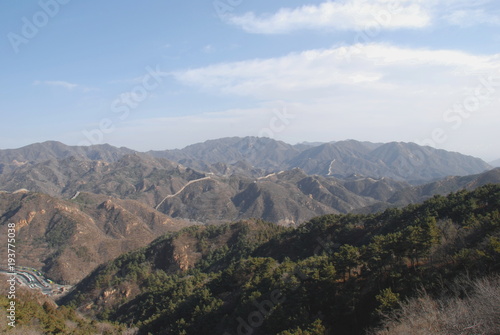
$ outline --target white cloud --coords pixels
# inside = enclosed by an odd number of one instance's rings
[[[215,47],[213,45],[207,44],[209,45],[204,46],[202,49],[203,52],[208,54],[209,53],[213,53],[215,51]]]
[[[218,64],[174,73],[175,78],[184,84],[194,86],[213,93],[247,96],[251,96],[263,100],[297,98],[304,96],[320,97],[335,88],[338,92],[349,90],[370,90],[374,92],[386,89],[418,88],[427,89],[431,87],[447,85],[456,86],[460,84],[461,72],[484,73],[499,69],[500,55],[480,56],[452,50],[412,49],[375,43],[371,44],[358,44],[346,47],[335,47],[328,49],[319,49],[289,54],[283,57]]]
[[[343,84],[358,83],[364,81],[376,81],[380,75],[371,71],[358,70],[354,71],[347,71],[335,65],[342,62],[343,55],[335,49],[327,50],[314,50],[291,54],[285,57],[269,59],[220,64],[176,73],[175,77],[183,83],[202,87],[209,90],[214,89],[226,94],[250,95],[257,96],[273,94],[279,91],[295,92],[307,86],[308,89],[318,89],[336,84]]]
[[[449,14],[444,15],[443,18],[450,24],[464,27],[482,24],[495,25],[500,25],[500,14],[498,11],[495,13],[488,13],[482,9],[462,9],[453,11]]]
[[[250,33],[271,34],[287,33],[293,31],[305,29],[338,30],[357,30],[373,28],[395,29],[402,28],[421,28],[429,25],[431,17],[425,8],[419,2],[403,0],[396,1],[380,0],[345,0],[336,2],[327,1],[317,5],[306,5],[296,8],[283,8],[273,14],[263,15],[258,16],[252,12],[239,16],[228,17],[229,23],[236,25]]]
[[[178,117],[170,117],[131,121],[109,136],[111,142],[134,146],[133,138],[127,137],[130,132],[141,138],[142,149],[152,148],[179,147],[198,141],[227,136],[261,135],[263,129],[272,127],[273,111],[284,107],[296,116],[286,126],[273,133],[274,138],[288,142],[340,140],[350,138],[373,141],[425,141],[431,137],[435,129],[442,128],[448,140],[435,144],[441,148],[473,154],[472,138],[481,138],[484,133],[497,134],[494,130],[499,121],[497,112],[500,107],[500,55],[477,55],[451,50],[411,49],[382,44],[347,46],[293,53],[282,57],[220,64],[178,72],[173,75],[181,82],[217,94],[255,97],[256,107]],[[479,85],[479,95],[488,95],[477,111],[446,114],[456,104],[473,103]],[[491,144],[500,139],[500,135],[492,135]],[[496,75],[491,84],[487,84],[490,75]],[[496,149],[492,146],[484,155],[489,155]]]
[[[43,85],[57,87],[61,87],[68,90],[80,89],[84,91],[85,92],[97,90],[95,88],[91,88],[83,86],[78,84],[72,83],[65,81],[41,81],[37,80],[33,82],[33,85]]]
[[[73,89],[78,87],[79,85],[72,83],[71,83],[64,81],[38,81],[38,80],[34,82],[34,85],[44,85],[53,86],[62,87],[69,90],[73,90]]]
[[[250,12],[240,15],[227,16],[228,23],[235,25],[250,33],[261,34],[282,34],[305,29],[329,31],[348,30],[356,31],[381,30],[390,30],[408,28],[419,29],[442,23],[463,26],[470,26],[479,24],[500,25],[500,13],[494,4],[494,0],[478,0],[472,2],[468,0],[341,0],[337,1],[326,1],[317,5],[305,5],[294,8],[281,8],[274,13],[260,14],[260,15]]]
[[[498,123],[497,111],[500,106],[499,98],[464,120],[460,129],[454,129],[452,123],[446,123],[442,118],[444,112],[456,101],[463,101],[463,97],[447,101],[438,91],[435,95],[428,92],[424,95],[398,91],[385,95],[345,96],[337,99],[328,97],[312,102],[270,102],[253,108],[243,109],[232,109],[218,112],[184,116],[145,119],[129,121],[120,126],[112,133],[106,136],[106,142],[139,150],[158,150],[180,148],[190,144],[216,138],[235,136],[267,136],[290,143],[306,141],[327,141],[348,139],[365,140],[375,142],[406,141],[425,141],[437,127],[442,128],[447,139],[444,143],[438,143],[436,147],[469,154],[481,155],[493,159],[497,150],[491,144],[500,141],[500,136],[496,130]],[[481,138],[488,133],[488,147],[479,151],[473,146],[479,142],[470,139]],[[284,122],[280,122],[275,113],[283,110],[293,117]],[[500,89],[495,96],[500,97]]]

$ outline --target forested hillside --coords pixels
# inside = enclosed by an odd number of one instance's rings
[[[142,334],[362,334],[380,325],[383,314],[394,310],[403,300],[417,296],[424,288],[430,300],[457,293],[461,299],[475,284],[462,285],[460,290],[453,289],[466,275],[470,284],[477,278],[497,274],[500,269],[500,185],[486,185],[471,192],[463,191],[444,196],[435,196],[422,204],[408,206],[402,209],[390,209],[378,214],[364,215],[328,215],[315,218],[295,229],[280,227],[257,220],[248,220],[229,225],[209,226],[195,226],[161,237],[145,248],[126,254],[99,268],[80,283],[73,292],[61,301],[62,305],[74,307],[85,314],[139,328]],[[474,324],[463,324],[456,334],[473,334],[465,330]]]

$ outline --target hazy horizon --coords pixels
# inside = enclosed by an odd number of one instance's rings
[[[323,1],[229,1],[221,0],[181,2],[150,1],[146,4],[127,0],[119,4],[62,0],[29,1],[3,3],[0,20],[3,75],[0,79],[0,112],[3,118],[0,128],[0,148],[18,148],[32,143],[54,140],[70,145],[107,143],[140,151],[180,148],[207,140],[225,137],[265,136],[288,143],[337,141],[347,139],[375,142],[411,142],[482,158],[489,163],[500,158],[495,144],[500,142],[500,3],[490,0],[473,3],[462,0],[355,0]]]
[[[206,142],[207,141],[219,140],[221,139],[235,137],[242,139],[246,137],[252,137],[250,136],[230,136],[232,137],[227,137],[208,139],[204,141],[192,143],[186,145],[181,147],[168,147],[153,149],[148,148],[144,149],[139,149],[131,147],[125,146],[117,146],[110,143],[101,143],[97,144],[81,145],[85,147],[95,145],[110,145],[118,148],[122,147],[133,150],[139,152],[145,153],[149,151],[177,150],[181,150],[189,146]],[[284,142],[285,144],[296,145],[306,144],[313,145],[320,145],[330,143],[334,143],[350,141],[367,142],[375,144],[384,144],[393,142],[406,143],[417,143],[413,142],[396,141],[382,142],[360,141],[355,139],[351,139],[335,140],[324,142],[317,142],[303,141],[292,143],[285,141],[274,139],[273,140]],[[12,150],[19,149],[32,144],[41,144],[47,142],[58,142],[68,146],[79,146],[65,143],[57,140],[48,140],[44,141],[31,143],[20,147],[4,148],[0,148],[0,150]],[[468,155],[473,157],[479,158],[488,163],[492,163],[496,161],[500,161],[500,159],[492,159],[488,160],[478,156]],[[458,151],[448,150],[446,151],[452,152],[456,152],[462,154],[467,155]],[[255,136],[258,138],[271,138],[267,137],[261,137]]]

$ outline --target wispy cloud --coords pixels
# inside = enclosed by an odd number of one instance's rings
[[[228,22],[241,28],[249,33],[272,34],[287,33],[293,31],[307,29],[334,30],[356,30],[377,27],[387,29],[412,28],[421,28],[429,25],[431,21],[430,14],[420,1],[409,1],[401,0],[397,1],[379,0],[343,0],[336,2],[324,2],[318,5],[306,5],[295,8],[282,8],[273,14],[257,15],[251,12],[238,16],[229,17]]]
[[[314,96],[323,96],[326,90],[371,87],[376,90],[394,87],[413,87],[421,85],[423,89],[439,85],[456,85],[459,74],[464,72],[474,73],[491,71],[499,67],[500,55],[480,56],[452,50],[436,50],[404,48],[390,45],[373,43],[375,44],[358,44],[346,47],[335,47],[328,49],[319,49],[289,54],[283,57],[218,64],[206,67],[181,71],[174,74],[175,78],[184,84],[221,94],[232,94],[255,97],[261,99],[277,98],[282,99],[303,95]]]
[[[262,34],[282,34],[302,30],[341,31],[351,30],[349,31],[376,29],[392,30],[399,29],[419,29],[438,24],[447,24],[463,26],[469,26],[481,24],[500,25],[500,13],[493,0],[480,0],[472,2],[468,0],[340,0],[335,2],[326,1],[317,5],[305,5],[293,8],[282,8],[273,13],[257,14],[250,12],[240,15],[228,16],[227,22],[240,28],[249,33]]]
[[[450,13],[443,16],[443,17],[449,24],[454,25],[465,27],[483,24],[500,26],[500,11],[492,12],[487,12],[483,9],[462,9],[460,10],[456,10]]]
[[[33,83],[35,85],[42,85],[55,86],[62,87],[69,90],[72,90],[78,87],[79,85],[72,83],[71,83],[64,81],[38,81],[38,80]]]
[[[209,53],[213,53],[215,51],[215,47],[213,45],[207,44],[209,45],[204,46],[202,49],[203,52],[208,54]]]
[[[280,138],[292,142],[299,137],[324,141],[349,138],[376,141],[388,141],[395,140],[412,141],[426,139],[437,126],[450,127],[449,120],[444,119],[445,112],[458,103],[465,102],[466,98],[494,90],[486,105],[472,115],[467,115],[467,126],[460,127],[460,132],[449,131],[447,135],[449,139],[443,148],[470,153],[474,152],[469,141],[473,133],[480,134],[487,127],[486,133],[493,132],[493,117],[500,106],[499,92],[500,64],[500,54],[479,55],[453,50],[438,50],[407,48],[384,44],[374,43],[292,53],[282,57],[225,63],[177,72],[175,78],[185,84],[214,94],[225,95],[237,95],[255,98],[260,104],[283,100],[287,108],[293,108],[297,116],[284,132],[279,134]],[[230,111],[226,116],[214,119],[202,114],[197,120],[190,118],[182,119],[182,124],[189,129],[199,129],[200,136],[211,137],[236,135],[242,129],[232,125],[245,124],[251,134],[257,135],[259,128],[254,119],[259,115],[265,115],[265,108],[244,111]],[[495,87],[477,87],[492,77]],[[196,128],[206,120],[211,127]],[[180,124],[170,120],[163,120],[160,124]]]
[[[37,80],[33,82],[33,85],[44,85],[48,86],[59,87],[69,90],[80,89],[86,92],[91,91],[96,89],[92,88],[91,88],[83,86],[78,84],[72,83],[65,81],[41,81]]]
[[[377,142],[402,141],[414,141],[426,138],[435,127],[443,124],[442,115],[457,99],[448,99],[444,92],[412,92],[402,89],[388,92],[367,93],[362,95],[329,96],[313,101],[273,101],[252,108],[242,109],[234,109],[211,113],[202,113],[194,115],[133,120],[125,123],[106,138],[111,144],[122,145],[139,150],[178,148],[197,142],[228,136],[259,136],[263,128],[268,127],[275,114],[272,111],[285,109],[294,115],[294,119],[280,132],[275,134],[275,138],[291,143],[307,140],[312,141],[328,141],[352,138]],[[467,126],[462,127],[459,132],[448,132],[449,140],[441,148],[472,154],[478,152],[474,142],[469,140],[479,133],[494,134],[498,123],[494,122],[500,103],[498,99],[467,120]],[[190,136],[186,136],[186,129],[189,129]],[[135,138],[142,138],[139,143]]]

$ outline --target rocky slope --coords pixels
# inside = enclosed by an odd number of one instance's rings
[[[41,269],[51,278],[62,283],[75,283],[84,277],[96,266],[116,257],[122,253],[142,247],[163,233],[177,230],[192,223],[181,220],[173,219],[143,204],[133,200],[121,200],[101,195],[81,193],[74,200],[66,201],[43,194],[28,192],[0,193],[0,228],[1,236],[6,236],[7,223],[15,223],[16,227],[17,266],[28,266]],[[0,252],[6,253],[6,243],[1,243]]]
[[[255,217],[282,224],[296,224],[318,215],[329,213],[344,213],[385,201],[397,190],[410,186],[403,182],[396,182],[389,179],[353,178],[342,180],[331,177],[309,176],[299,169],[274,173],[261,177],[251,177],[246,174],[234,174],[228,177],[205,173],[200,173],[163,159],[133,154],[124,156],[115,162],[79,160],[73,157],[60,160],[49,160],[42,163],[21,167],[12,173],[0,175],[0,185],[9,192],[24,189],[48,194],[55,197],[70,199],[80,192],[86,192],[111,196],[116,198],[137,200],[170,216],[205,222],[226,222],[241,219]]]
[[[121,198],[130,198],[140,200],[152,207],[167,195],[175,192],[190,180],[200,178],[205,175],[166,160],[135,154],[125,155],[118,160],[111,163],[99,160],[81,160],[73,156],[60,160],[49,160],[31,165],[22,166],[11,173],[0,175],[0,186],[3,190],[11,192],[22,188],[59,197],[70,198],[78,192],[85,191],[113,196]]]

